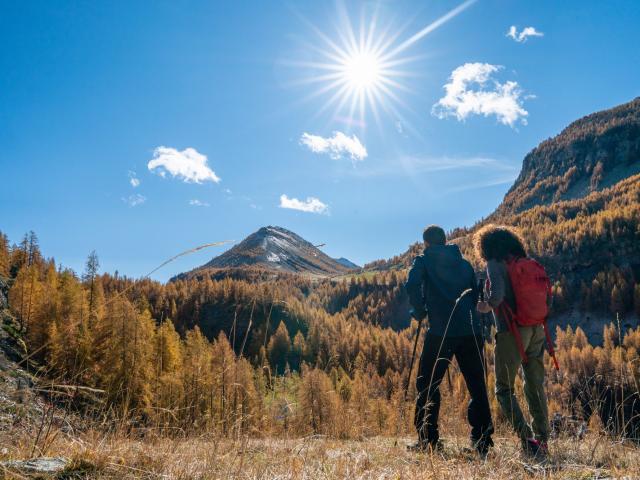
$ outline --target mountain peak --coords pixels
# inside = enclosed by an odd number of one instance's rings
[[[270,225],[261,228],[227,251],[196,270],[239,268],[250,267],[278,272],[303,273],[319,276],[338,275],[358,267],[351,267],[330,257],[315,246],[295,233],[283,227]]]

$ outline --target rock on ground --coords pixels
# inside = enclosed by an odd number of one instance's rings
[[[69,463],[69,460],[61,457],[43,457],[26,460],[16,460],[0,462],[0,466],[4,469],[15,471],[26,474],[54,474],[63,471]]]

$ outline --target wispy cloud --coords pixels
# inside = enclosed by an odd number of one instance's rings
[[[317,198],[313,197],[307,197],[307,199],[303,201],[296,198],[290,198],[285,194],[280,195],[280,203],[279,207],[281,208],[297,210],[305,212],[321,214],[327,214],[329,209],[328,205],[324,203]]]
[[[193,206],[204,207],[208,207],[211,205],[207,202],[205,202],[197,199],[193,199],[189,201],[189,205]]]
[[[516,26],[512,25],[509,29],[506,35],[508,37],[519,43],[522,43],[526,41],[528,37],[543,37],[544,33],[536,30],[535,28],[530,26],[525,28],[518,33]]]
[[[144,203],[147,199],[146,197],[140,194],[133,194],[126,197],[124,197],[121,199],[131,207],[135,207]]]
[[[300,139],[300,144],[309,148],[313,153],[327,153],[331,158],[336,160],[348,155],[352,161],[361,161],[365,159],[368,154],[365,147],[355,134],[350,137],[339,131],[335,131],[332,137],[327,138],[320,136],[307,133],[303,133]]]
[[[136,172],[132,171],[128,172],[129,181],[130,185],[134,188],[138,187],[141,183],[137,176]]]
[[[366,168],[360,168],[350,172],[352,175],[360,177],[393,176],[403,176],[410,177],[427,173],[433,173],[454,170],[465,170],[476,169],[484,172],[509,173],[517,174],[519,168],[501,160],[479,156],[475,157],[424,157],[405,155],[401,155],[374,166],[369,164]]]
[[[153,172],[158,174],[164,178],[168,172],[172,177],[180,179],[187,183],[201,183],[207,181],[218,183],[220,179],[208,165],[207,156],[198,152],[193,148],[187,148],[181,151],[168,147],[161,146],[154,149],[153,159],[148,162],[148,169]]]
[[[491,187],[500,185],[509,184],[515,181],[518,175],[515,173],[511,174],[508,174],[485,180],[458,185],[447,189],[447,193],[454,193]]]
[[[432,114],[441,119],[452,115],[459,121],[463,121],[471,115],[495,116],[500,123],[513,127],[519,121],[526,126],[528,113],[523,107],[522,90],[516,81],[499,82],[491,76],[500,70],[503,66],[484,63],[467,63],[453,70],[449,78],[449,82],[443,86],[447,94],[432,106]]]

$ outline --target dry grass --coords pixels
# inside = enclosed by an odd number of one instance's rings
[[[49,448],[47,455],[71,457],[75,478],[100,478],[243,479],[432,479],[479,479],[483,478],[512,479],[535,477],[553,479],[640,478],[640,448],[631,444],[615,442],[604,436],[593,434],[580,441],[568,438],[552,441],[550,460],[545,464],[536,464],[522,457],[512,436],[496,435],[496,448],[484,462],[469,450],[464,436],[447,437],[444,453],[418,454],[407,452],[404,446],[413,439],[377,437],[359,441],[312,437],[289,439],[255,439],[243,438],[235,440],[209,438],[170,439],[157,437],[136,439],[88,432],[76,439],[60,438]],[[29,438],[19,439],[15,436],[0,438],[0,444],[8,445],[0,457],[17,458],[28,449]]]

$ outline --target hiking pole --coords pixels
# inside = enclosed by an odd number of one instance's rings
[[[414,364],[418,341],[420,337],[422,323],[426,316],[422,319],[418,320],[418,325],[416,333],[410,365],[408,377],[406,382],[404,386],[404,390],[403,403],[399,406],[400,414],[400,425],[405,425],[405,409],[406,405],[409,386],[411,380],[411,376]],[[396,439],[393,446],[398,446],[399,426],[396,430]]]
[[[414,365],[418,342],[420,337],[422,323],[425,318],[418,320],[418,327],[416,333],[416,337],[414,343],[412,355],[411,359],[409,372],[407,380],[405,384],[404,395],[404,400],[406,403],[408,392],[409,386],[411,379],[412,372]]]
[[[488,384],[488,364],[486,354],[486,350],[484,347],[484,343],[490,339],[490,335],[487,335],[487,322],[489,314],[483,313],[479,313],[481,321],[482,327],[482,339],[483,343],[482,348],[482,354],[483,368],[485,379],[485,385]],[[486,279],[481,276],[478,280],[477,288],[480,302],[485,302],[485,289]]]

